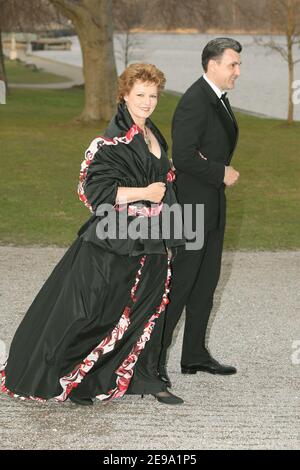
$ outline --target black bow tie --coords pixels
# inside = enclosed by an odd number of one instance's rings
[[[228,113],[233,121],[234,121],[234,118],[231,110],[229,101],[226,95],[228,94],[226,92],[221,95],[220,99],[223,103],[223,104],[228,112]]]

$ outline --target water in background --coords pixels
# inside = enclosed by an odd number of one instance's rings
[[[236,83],[236,89],[228,93],[232,105],[238,108],[279,118],[286,118],[288,98],[288,71],[287,64],[278,53],[254,44],[253,37],[248,35],[231,35],[243,44],[241,76]],[[201,52],[206,43],[216,35],[202,34],[172,34],[142,33],[136,35],[136,44],[132,49],[129,58],[131,62],[143,61],[153,63],[165,73],[167,80],[167,89],[179,92],[183,92],[202,74],[201,59]],[[77,36],[72,38],[73,45],[71,51],[38,51],[33,54],[81,67],[82,63],[81,51]],[[122,35],[115,35],[115,48],[118,74],[125,68],[121,59],[122,53],[119,39]],[[295,67],[295,80],[300,80],[300,62]],[[300,103],[295,108],[295,119],[300,120]],[[300,59],[300,48],[295,49],[295,58]],[[285,37],[275,38],[275,40],[284,43]]]

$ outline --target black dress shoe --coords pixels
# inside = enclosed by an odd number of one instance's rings
[[[90,398],[81,398],[69,395],[69,398],[73,403],[84,406],[92,406],[93,404],[93,400]]]
[[[158,373],[158,377],[165,383],[168,388],[171,388],[172,386],[172,384],[167,372],[166,366],[164,364],[163,366],[159,366]]]
[[[213,358],[209,358],[204,361],[200,363],[184,365],[181,366],[181,370],[182,374],[195,374],[199,371],[206,372],[213,374],[228,375],[235,374],[238,370],[234,367],[221,364]]]
[[[184,403],[184,400],[179,397],[175,396],[175,395],[168,391],[162,391],[152,395],[161,403],[169,405],[178,405]]]

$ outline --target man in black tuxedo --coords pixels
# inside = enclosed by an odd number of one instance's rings
[[[213,297],[220,273],[226,213],[225,187],[236,183],[239,177],[239,173],[230,164],[238,137],[238,126],[224,90],[234,89],[235,81],[240,76],[240,54],[242,47],[239,42],[229,38],[218,38],[209,42],[205,47],[202,54],[202,65],[205,73],[185,93],[180,100],[174,115],[172,127],[173,151],[173,162],[177,172],[176,183],[178,200],[181,205],[191,204],[193,215],[193,229],[195,229],[196,204],[204,204],[204,243],[201,249],[179,248],[173,262],[173,272],[169,306],[166,313],[165,326],[158,372],[161,378],[171,386],[166,367],[167,350],[171,343],[174,329],[180,317],[184,307],[186,307],[186,315],[181,362],[181,371],[185,374],[195,374],[198,370],[216,374],[233,374],[237,372],[234,367],[221,364],[212,357],[206,348],[205,339],[208,321],[213,304]]]

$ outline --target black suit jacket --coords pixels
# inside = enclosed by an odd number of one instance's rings
[[[230,117],[221,101],[203,77],[201,77],[187,90],[178,103],[173,119],[172,128],[173,150],[173,162],[177,172],[176,184],[178,201],[182,204],[204,204],[205,232],[225,224],[226,214],[225,186],[223,182],[225,169],[225,165],[229,165],[238,140],[238,126],[231,109],[229,109],[232,117]]]

